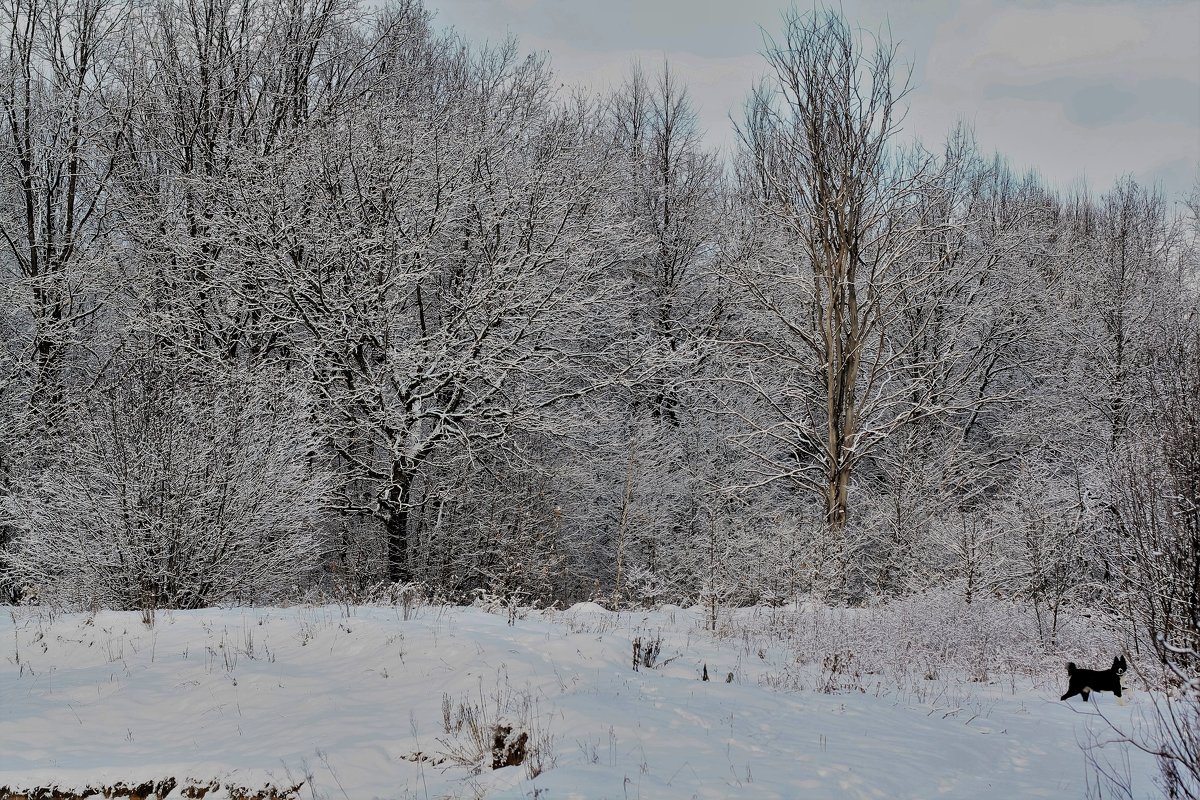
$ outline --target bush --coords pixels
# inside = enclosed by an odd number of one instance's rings
[[[118,608],[197,607],[228,601],[250,601],[287,592],[312,568],[321,505],[328,485],[327,476],[308,461],[313,450],[303,408],[286,388],[273,385],[270,377],[243,374],[188,376],[149,368],[127,372],[97,394],[98,399],[73,414],[58,460],[46,466],[24,490],[6,500],[5,510],[19,532],[9,557],[10,578],[45,602]]]

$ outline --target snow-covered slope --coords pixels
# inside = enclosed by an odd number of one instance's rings
[[[723,798],[1082,797],[1092,777],[1079,744],[1112,737],[1102,715],[1128,730],[1149,698],[1134,691],[1124,707],[1108,694],[1095,703],[1058,702],[1061,685],[1011,677],[989,683],[942,675],[915,689],[816,657],[808,666],[784,643],[749,633],[716,637],[704,632],[700,612],[672,608],[645,614],[607,613],[595,605],[515,619],[470,608],[325,607],[161,612],[150,627],[136,613],[54,614],[34,609],[4,609],[0,637],[0,786],[74,788],[175,777],[177,798],[186,784],[299,787],[303,798]],[[492,770],[492,739],[496,723],[527,734],[524,764]],[[1137,796],[1153,794],[1153,761],[1131,748],[1109,745],[1104,756],[1115,764],[1125,760]],[[656,668],[632,669],[632,638],[661,641]]]

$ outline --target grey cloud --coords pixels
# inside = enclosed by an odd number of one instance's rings
[[[1144,80],[1117,83],[1076,78],[1057,78],[1030,84],[990,84],[984,88],[984,98],[988,100],[1012,99],[1060,104],[1068,121],[1084,128],[1097,128],[1116,123],[1146,121],[1162,124],[1180,124],[1200,126],[1200,83],[1180,79]]]

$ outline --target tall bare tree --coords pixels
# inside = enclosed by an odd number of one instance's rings
[[[118,95],[112,69],[114,49],[126,44],[129,7],[105,0],[19,1],[0,5],[0,30],[4,48],[0,55],[0,238],[9,261],[6,277],[24,298],[18,306],[29,310],[24,329],[29,348],[30,396],[43,425],[54,424],[51,409],[62,395],[61,373],[64,359],[98,309],[105,266],[112,256],[105,240],[112,227],[108,213],[115,152],[127,129],[129,99]]]
[[[680,578],[678,564],[692,560],[691,530],[698,524],[699,492],[704,491],[696,454],[706,436],[698,430],[702,413],[696,400],[696,377],[701,373],[718,305],[712,263],[719,232],[717,205],[720,187],[717,155],[705,149],[692,100],[679,73],[666,63],[649,75],[637,63],[609,101],[606,116],[618,153],[616,163],[621,165],[620,213],[629,221],[630,255],[614,278],[627,288],[629,317],[622,332],[635,358],[648,352],[654,368],[645,371],[645,379],[626,385],[605,430],[596,430],[596,441],[608,456],[593,462],[610,499],[611,520],[597,533],[613,554],[612,588],[619,601],[659,590]]]
[[[829,526],[838,531],[846,525],[853,473],[879,441],[906,423],[936,411],[929,399],[926,364],[914,370],[898,358],[905,348],[893,340],[893,323],[927,280],[929,263],[901,278],[896,271],[929,232],[912,223],[903,206],[928,186],[929,158],[918,151],[905,160],[892,145],[907,84],[896,74],[895,47],[886,41],[864,41],[837,13],[787,14],[782,42],[769,41],[766,56],[774,76],[753,95],[740,135],[745,149],[741,181],[758,221],[748,228],[737,274],[757,307],[766,312],[776,330],[751,345],[766,361],[786,364],[793,372],[780,393],[764,384],[753,370],[741,383],[761,397],[765,411],[753,426],[763,483],[785,478],[819,492]]]

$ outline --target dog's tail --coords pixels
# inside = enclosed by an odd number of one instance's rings
[[[1067,669],[1068,675],[1073,675],[1076,670],[1076,666],[1074,662],[1068,662]]]

